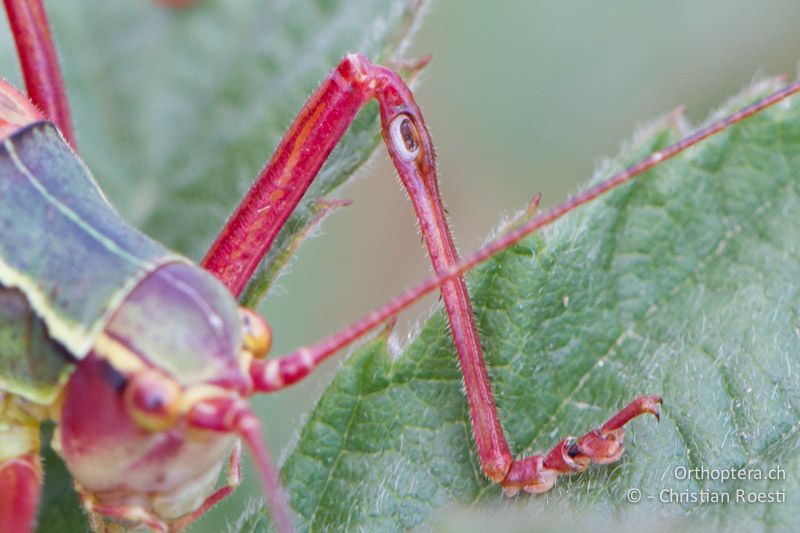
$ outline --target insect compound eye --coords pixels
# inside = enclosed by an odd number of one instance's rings
[[[179,418],[182,400],[182,392],[180,387],[175,381],[152,369],[147,369],[136,374],[129,380],[124,393],[124,402],[131,417],[138,426],[147,431],[161,431],[172,427]]]
[[[241,317],[244,336],[244,349],[257,358],[264,358],[271,348],[272,340],[272,333],[271,328],[264,318],[250,310],[245,308],[241,308]]]
[[[413,121],[408,115],[400,114],[392,120],[389,128],[391,140],[396,150],[405,161],[410,162],[416,159],[419,153],[420,149],[419,135],[416,126]]]

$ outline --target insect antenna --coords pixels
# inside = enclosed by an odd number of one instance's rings
[[[278,470],[266,445],[261,434],[261,426],[257,416],[246,406],[239,414],[235,431],[247,445],[258,468],[265,494],[270,504],[272,518],[277,531],[281,533],[290,533],[294,530],[284,491],[279,476]]]
[[[245,442],[258,469],[264,492],[268,502],[274,526],[279,533],[292,533],[294,528],[286,497],[279,476],[278,470],[263,439],[259,419],[250,408],[246,401],[239,397],[224,397],[200,401],[191,408],[188,421],[192,427],[237,434]]]
[[[303,359],[310,362],[309,367],[314,366],[334,353],[352,343],[371,330],[408,307],[449,280],[453,279],[500,252],[515,244],[542,227],[554,222],[574,209],[588,203],[605,193],[627,182],[706,139],[755,114],[784,100],[800,91],[800,81],[796,81],[741,109],[704,127],[659,151],[654,152],[620,172],[574,196],[553,208],[531,218],[522,224],[516,225],[508,232],[459,262],[453,264],[396,297],[383,306],[342,330],[313,345],[300,348],[281,359]],[[537,205],[539,199],[538,194],[531,205]]]

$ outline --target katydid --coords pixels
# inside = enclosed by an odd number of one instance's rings
[[[142,523],[156,529],[181,529],[228,492],[238,477],[238,451],[231,452],[229,486],[212,491],[235,434],[245,440],[254,453],[280,529],[290,529],[290,521],[269,456],[258,440],[259,424],[242,400],[254,391],[274,391],[296,382],[333,351],[326,348],[302,351],[279,360],[260,361],[268,347],[268,329],[256,315],[243,311],[241,325],[234,301],[213,278],[129,228],[110,209],[82,165],[51,126],[36,124],[40,116],[7,86],[10,127],[20,126],[5,139],[5,239],[2,282],[17,304],[6,328],[17,333],[33,322],[42,339],[31,349],[16,345],[8,362],[6,421],[21,443],[4,453],[13,461],[26,460],[34,471],[28,487],[36,483],[38,437],[30,431],[42,417],[53,417],[61,423],[54,445],[68,465],[95,528],[102,528],[106,516],[131,526]],[[432,145],[411,93],[396,74],[357,55],[349,55],[313,95],[268,166],[202,262],[237,296],[340,137],[366,100],[374,96],[380,101],[384,138],[415,205],[435,268],[440,271],[457,261],[435,180]],[[577,470],[580,458],[615,459],[622,450],[617,441],[617,426],[609,439],[586,437],[585,451],[572,445],[569,465],[554,466],[543,478],[544,465],[520,462],[516,471],[500,428],[463,279],[445,281],[443,287],[473,407],[479,451],[489,478],[516,486],[549,488],[559,471]],[[48,31],[42,5],[7,3],[25,66],[25,44],[38,41],[24,30]],[[68,127],[68,111],[58,98],[38,101],[54,120]],[[5,519],[15,527],[27,527],[35,498],[30,497],[27,511]],[[44,39],[44,64],[57,73],[50,41]],[[22,249],[17,244],[30,234],[40,237],[41,245]],[[46,231],[52,224],[65,227],[65,236]],[[56,75],[28,85],[58,84]],[[626,417],[656,409],[649,403]],[[39,63],[23,70],[35,79]],[[28,402],[43,407],[43,413],[29,407]]]
[[[797,85],[682,141],[553,210],[534,218],[460,264],[447,229],[437,189],[432,148],[426,127],[409,91],[396,74],[355,54],[346,57],[305,106],[275,156],[202,263],[224,284],[125,225],[112,211],[67,143],[10,87],[4,88],[5,139],[1,153],[4,221],[0,275],[11,337],[30,324],[41,353],[23,352],[7,364],[24,367],[3,375],[3,419],[20,448],[1,448],[0,487],[4,507],[12,491],[11,478],[21,479],[15,516],[0,514],[0,522],[25,531],[33,518],[38,486],[38,420],[52,416],[62,422],[58,443],[97,529],[108,519],[130,526],[142,523],[154,529],[181,529],[230,491],[239,478],[237,435],[244,439],[256,457],[279,529],[291,528],[274,470],[259,437],[259,424],[242,400],[253,393],[282,389],[307,375],[319,362],[392,316],[422,294],[441,286],[465,377],[479,457],[486,475],[510,491],[546,491],[560,474],[581,471],[591,462],[612,462],[622,454],[622,425],[642,413],[658,414],[658,396],[640,396],[601,427],[576,440],[561,440],[548,455],[513,460],[500,427],[461,272],[549,222],[736,121],[799,90]],[[267,324],[251,311],[239,310],[230,294],[237,295],[345,128],[364,102],[373,96],[380,101],[384,140],[415,205],[437,276],[326,341],[276,360],[260,359],[270,348]],[[18,244],[32,227],[45,235],[50,224],[71,224],[71,230],[50,238],[44,254]],[[47,115],[62,128],[68,115],[63,89]],[[228,486],[212,491],[227,456],[230,467]],[[23,227],[19,210],[34,221]],[[90,411],[92,420],[77,415]]]

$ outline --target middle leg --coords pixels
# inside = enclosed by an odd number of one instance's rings
[[[239,295],[321,167],[327,157],[361,107],[372,97],[379,101],[383,137],[391,157],[414,206],[425,242],[436,273],[442,273],[459,261],[448,226],[438,187],[433,146],[423,118],[410,90],[397,73],[385,67],[373,64],[362,54],[349,54],[322,84],[301,111],[261,175],[232,216],[201,264],[224,282],[234,295]],[[459,277],[444,283],[441,288],[464,378],[478,453],[487,476],[499,482],[508,471],[512,458],[500,424],[465,282]],[[282,380],[280,386],[304,377],[314,366],[304,352],[290,380]]]
[[[0,531],[18,532],[33,531],[37,514],[42,484],[42,469],[39,454],[40,445],[39,420],[26,411],[24,402],[12,395],[0,392]]]
[[[459,260],[448,226],[438,187],[433,146],[423,118],[410,90],[396,73],[387,68],[372,64],[364,55],[352,54],[347,56],[332,74],[326,79],[301,112],[269,164],[221,233],[202,264],[214,273],[236,294],[240,292],[345,129],[363,104],[372,97],[379,101],[383,137],[389,153],[414,206],[423,236],[436,273],[442,276],[456,266]],[[452,276],[443,281],[440,286],[464,380],[477,452],[485,475],[509,490],[547,490],[558,475],[583,470],[591,462],[607,463],[616,460],[622,453],[623,425],[646,411],[657,415],[658,396],[639,397],[598,430],[588,433],[576,441],[563,440],[546,457],[536,456],[514,460],[500,422],[466,285],[461,276]],[[351,329],[342,332],[334,341],[315,350],[301,350],[285,358],[274,360],[254,359],[250,367],[256,390],[263,392],[278,390],[300,380],[338,348],[361,334]]]

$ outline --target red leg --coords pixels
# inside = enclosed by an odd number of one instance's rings
[[[355,324],[328,340],[334,343],[324,342],[311,348],[303,348],[286,356],[251,360],[250,371],[257,392],[268,393],[277,391],[297,383],[314,371],[318,365],[352,341],[360,337],[370,329],[394,316],[401,310],[439,286],[458,264],[448,266],[446,271],[419,287],[399,297],[387,306],[360,321],[365,327]],[[533,217],[539,206],[541,195],[537,193],[522,216],[517,219],[510,221],[504,233],[518,227]]]
[[[352,53],[346,57],[314,94],[300,113],[271,160],[208,252],[202,264],[226,284],[235,296],[239,294],[335,145],[365,102],[374,96],[380,104],[383,137],[393,161],[412,200],[435,271],[442,272],[459,260],[448,227],[438,189],[433,148],[425,123],[409,89],[397,74],[385,67],[374,65],[364,56]],[[503,478],[511,462],[511,455],[502,432],[464,279],[456,278],[442,283],[441,289],[463,373],[478,450],[487,475],[496,481]]]
[[[33,531],[42,487],[42,469],[39,456],[40,440],[39,417],[35,407],[20,401],[15,396],[0,392],[0,532],[22,533]]]
[[[514,223],[508,232],[464,259],[407,290],[384,305],[334,334],[310,346],[302,347],[287,355],[267,360],[253,360],[251,370],[260,391],[271,391],[280,388],[264,377],[275,370],[268,368],[278,361],[280,369],[279,375],[286,380],[285,387],[297,381],[291,379],[291,374],[304,372],[303,368],[313,369],[319,363],[357,340],[435,290],[445,282],[455,278],[517,243],[546,225],[554,222],[573,210],[644,173],[663,161],[672,158],[683,151],[745,119],[800,92],[800,82],[795,82],[725,118],[719,120],[658,152],[651,154],[617,174],[556,206],[518,225]]]
[[[44,8],[40,0],[4,0],[6,11],[14,37],[28,94],[33,103],[44,112],[45,116],[57,126],[71,146],[76,147],[74,132],[65,89],[58,62],[58,58]]]
[[[602,426],[589,432],[577,439],[565,438],[553,447],[545,456],[539,454],[518,459],[512,462],[507,474],[500,482],[508,496],[512,496],[523,490],[533,493],[545,492],[551,488],[560,475],[567,475],[583,471],[593,462],[599,464],[607,464],[617,461],[624,452],[624,424],[642,414],[649,413],[659,418],[659,405],[663,402],[659,396],[641,396],[629,404],[610,419]]]
[[[380,103],[383,136],[391,156],[403,182],[411,197],[436,272],[441,273],[459,261],[446,221],[445,214],[438,190],[433,147],[425,123],[409,89],[395,73],[383,67],[371,65],[364,57],[350,55],[342,65],[349,63],[350,79],[370,89]],[[461,367],[469,405],[475,443],[484,473],[494,482],[502,482],[510,472],[513,459],[499,419],[465,282],[458,276],[441,284],[441,289]],[[256,386],[266,389],[284,386],[307,375],[317,362],[309,352],[300,352],[296,359],[270,361],[265,363],[254,363]]]
[[[518,242],[535,231],[614,188],[627,182],[657,165],[709,137],[799,92],[800,81],[787,86],[739,111],[708,126],[658,152],[651,154],[628,168],[552,209],[520,224],[513,224],[509,232],[457,264],[453,264],[348,327],[310,347],[303,347],[285,356],[268,360],[254,360],[251,365],[251,374],[258,391],[269,392],[291,385],[306,376],[320,363],[437,288],[446,281],[454,279],[483,261]],[[548,469],[558,474],[577,471],[567,463],[609,462],[618,458],[607,450],[613,440],[621,444],[622,426],[632,418],[646,412],[656,414],[660,397],[644,396],[637,399],[610,420],[597,432],[589,432],[578,440],[579,447],[570,446],[567,452],[568,461],[561,452],[562,466],[554,465],[559,451],[551,451],[546,457],[536,456],[514,463],[502,481],[511,493],[514,485],[532,490],[540,473]],[[563,440],[554,450],[563,450]]]
[[[332,149],[360,108],[372,96],[380,102],[383,137],[395,165],[414,205],[428,250],[437,273],[444,273],[459,261],[446,221],[445,214],[438,190],[433,147],[423,119],[410,91],[397,74],[384,67],[372,65],[364,56],[349,55],[325,81],[303,109],[266,169],[230,220],[204,260],[203,265],[214,273],[236,294],[240,292]],[[440,284],[463,374],[478,454],[485,474],[495,482],[502,482],[510,472],[513,460],[499,420],[465,282],[457,276]],[[277,389],[303,378],[322,359],[309,352],[300,350],[295,358],[253,362],[252,372],[257,389],[264,391]]]
[[[170,531],[177,532],[182,531],[222,500],[231,494],[236,487],[241,483],[241,443],[237,441],[231,453],[228,463],[228,473],[226,484],[207,497],[198,509],[172,523],[170,527]]]
[[[170,529],[163,521],[153,514],[138,506],[132,506],[110,505],[97,503],[92,496],[76,485],[82,504],[89,516],[89,520],[92,531],[113,531],[105,518],[115,519],[135,527],[142,525],[147,526],[150,530],[161,533],[166,533]]]
[[[11,533],[22,533],[33,531],[37,512],[42,482],[42,472],[38,453],[30,452],[0,462],[0,531]]]

